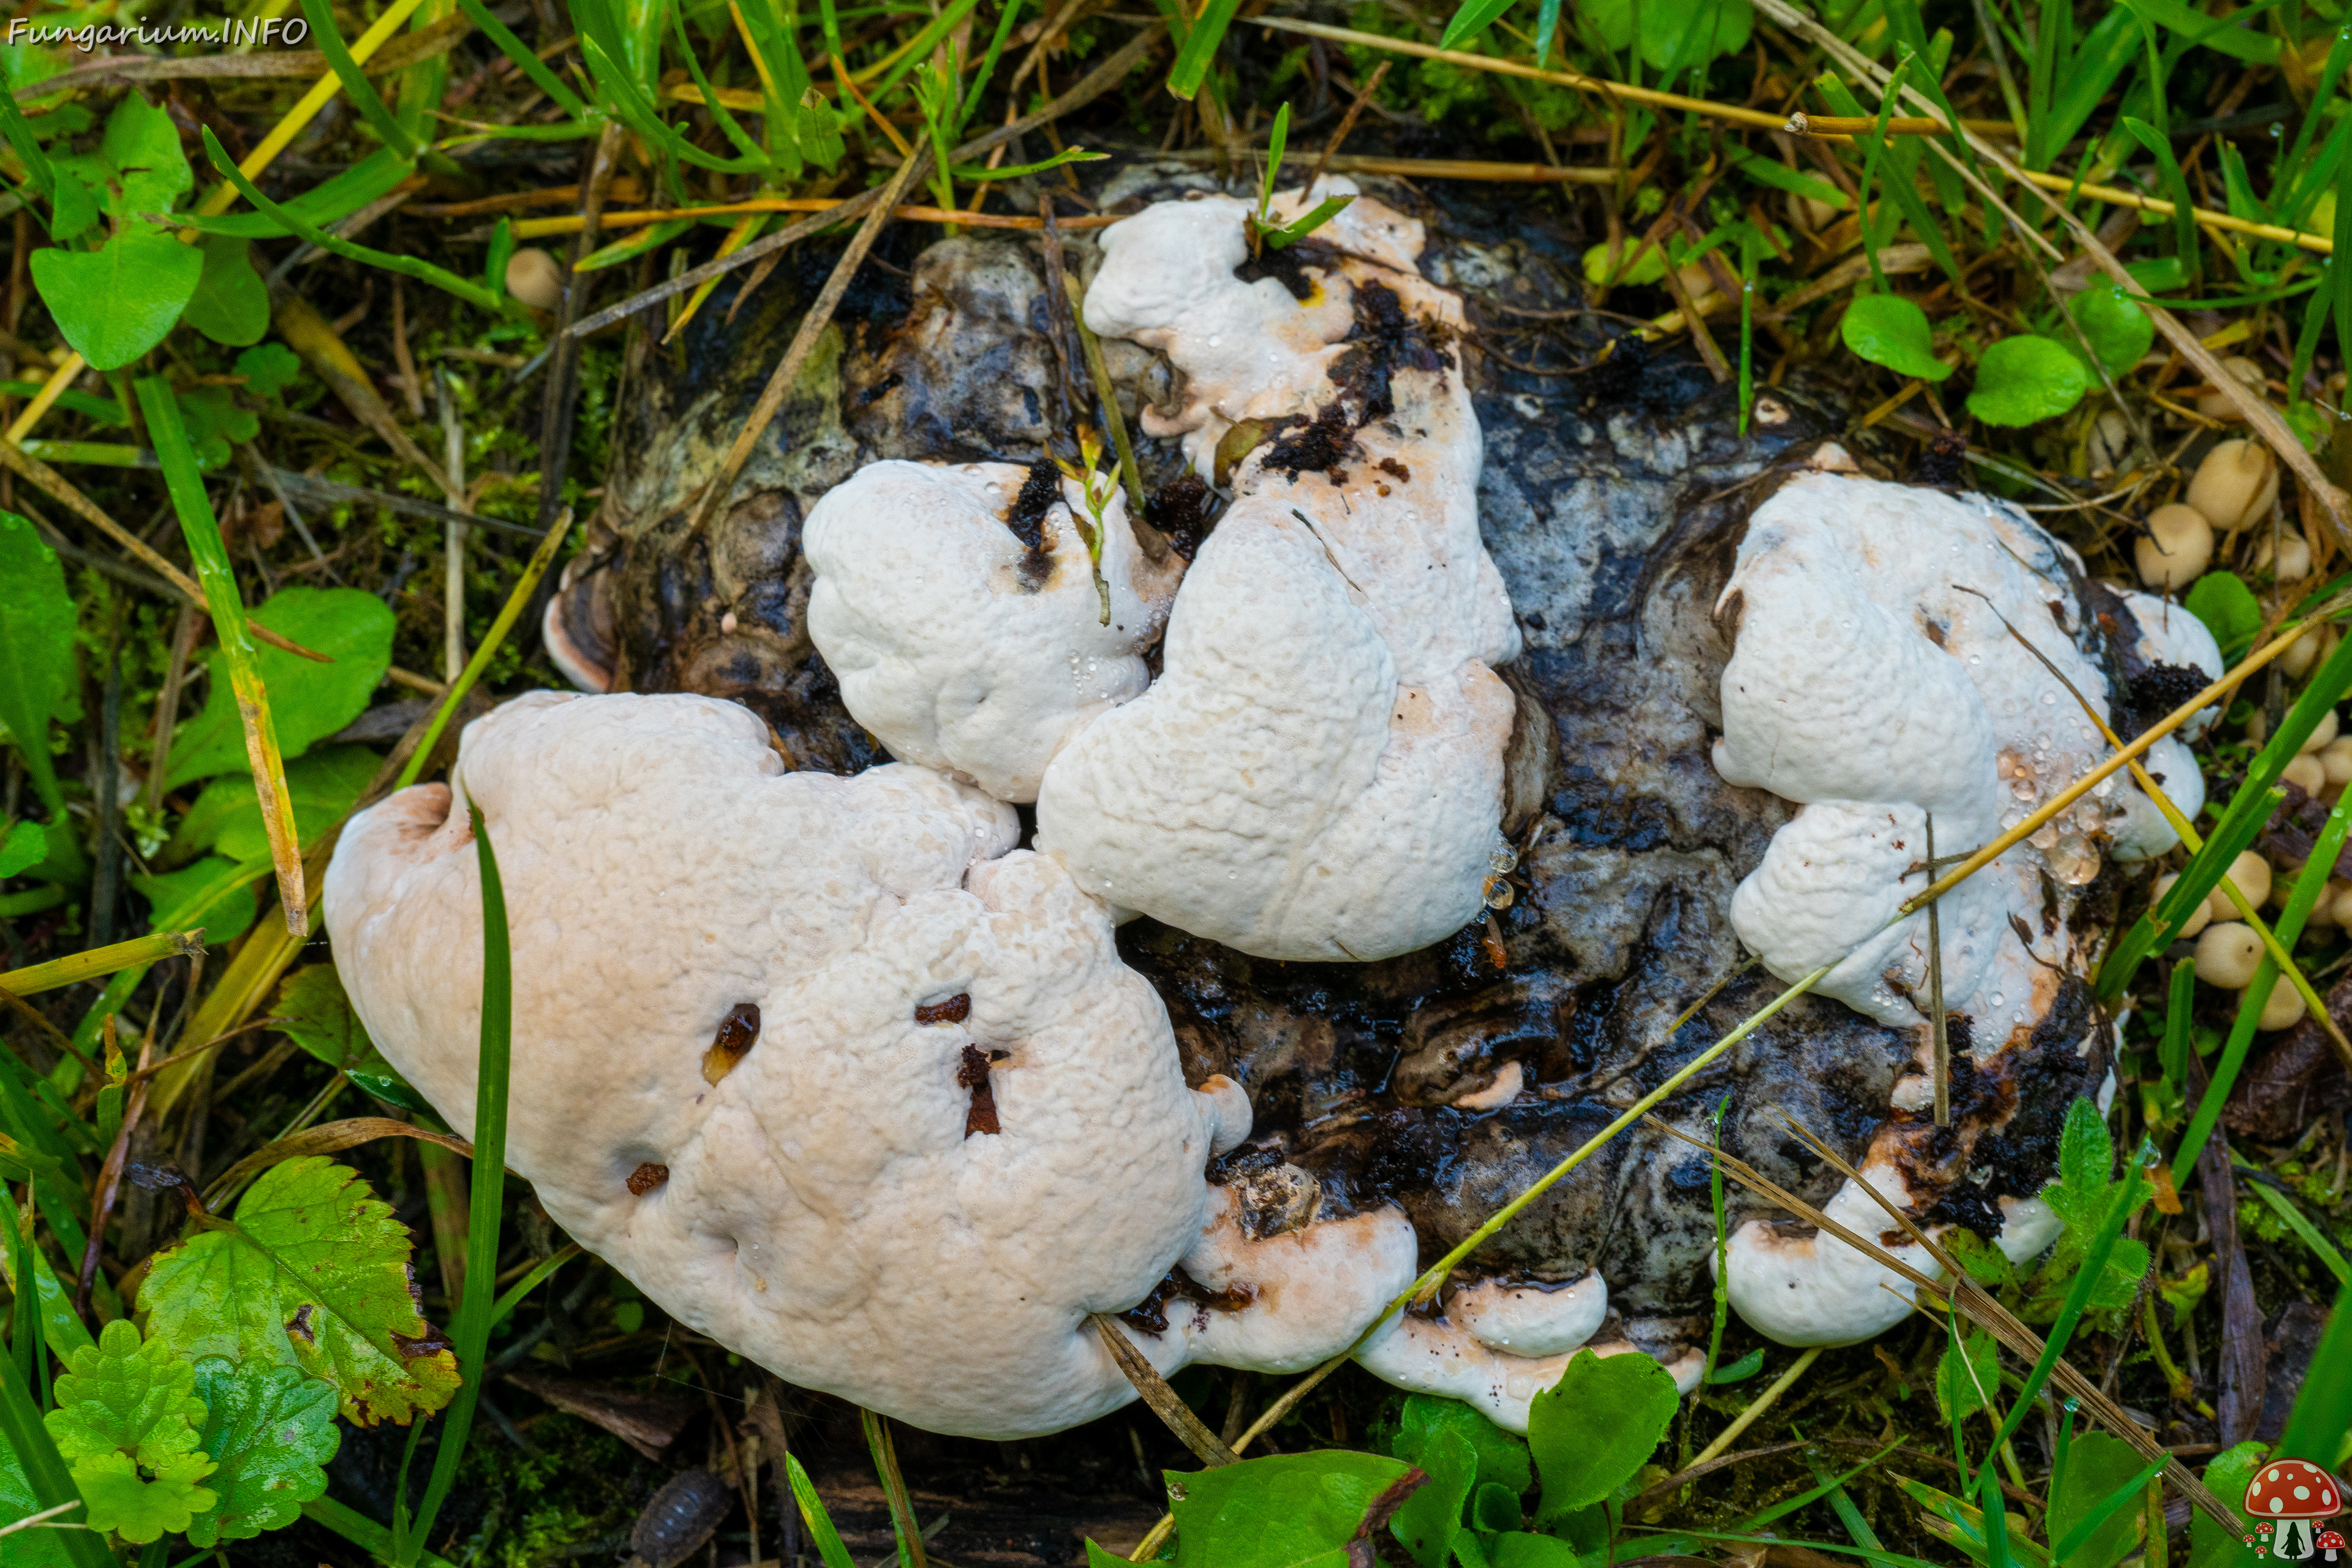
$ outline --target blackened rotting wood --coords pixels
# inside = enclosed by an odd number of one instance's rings
[[[994,1135],[1001,1131],[990,1079],[992,1064],[990,1054],[979,1047],[968,1044],[962,1047],[961,1063],[957,1074],[957,1084],[970,1091],[970,1101],[964,1131],[966,1139],[977,1133]]]
[[[968,993],[960,993],[940,1002],[918,1005],[914,1010],[914,1019],[918,1024],[928,1025],[961,1023],[970,1016],[971,1002]]]
[[[708,1542],[736,1500],[734,1493],[713,1472],[700,1468],[682,1471],[663,1486],[643,1510],[631,1532],[630,1548],[651,1568],[673,1568]]]
[[[1215,503],[1213,490],[1202,478],[1188,468],[1158,487],[1146,500],[1146,520],[1166,536],[1171,549],[1188,562],[1196,554],[1212,524],[1209,516]]]
[[[702,1059],[702,1076],[709,1084],[716,1085],[726,1078],[756,1044],[761,1029],[761,1011],[757,1004],[746,1002],[736,1004],[721,1020]]]
[[[1061,500],[1061,475],[1050,458],[1041,458],[1031,465],[1020,490],[1008,510],[1004,521],[1007,527],[1029,552],[1036,552],[1050,550],[1050,543],[1044,531],[1044,521],[1052,507]]]

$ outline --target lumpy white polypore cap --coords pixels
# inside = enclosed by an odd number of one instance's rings
[[[810,633],[840,683],[845,706],[899,759],[953,773],[1003,801],[1034,801],[1046,763],[1081,725],[1144,689],[1150,678],[1140,653],[1159,637],[1181,563],[1150,563],[1133,538],[1123,494],[1114,495],[1103,518],[1101,574],[1108,592],[1108,624],[1076,519],[1086,515],[1078,485],[1058,480],[1052,503],[1024,521],[1039,547],[1026,545],[1009,522],[1028,471],[1004,463],[940,466],[892,460],[870,464],[821,499],[803,525],[803,549],[815,574],[807,610]]]
[[[1204,1161],[1247,1131],[1240,1096],[1188,1090],[1164,1008],[1148,983],[1118,963],[1108,914],[1050,858],[1017,851],[1012,808],[926,770],[892,764],[850,778],[784,773],[754,714],[707,698],[533,694],[511,701],[466,731],[453,782],[483,814],[503,875],[513,957],[513,1106],[508,1155],[556,1221],[677,1319],[782,1374],[939,1431],[1007,1437],[1065,1428],[1124,1403],[1133,1393],[1084,1317],[1132,1305],[1198,1238],[1208,1204]],[[352,821],[324,886],[339,963],[355,1007],[383,1051],[463,1133],[473,1126],[482,946],[479,879],[467,816],[439,784],[404,790]],[[716,1084],[703,1071],[719,1024],[744,1002],[761,1010],[756,1042]],[[987,1069],[1000,1131],[966,1136],[972,1092],[958,1077],[967,1046],[1001,1058]],[[964,1016],[926,1023],[915,1010],[962,996]],[[667,1169],[640,1194],[629,1184],[647,1165]]]
[[[1940,856],[1985,844],[2104,759],[2108,748],[2073,695],[2003,626],[2003,616],[2105,716],[2109,694],[2102,667],[2076,643],[2098,634],[2077,624],[2074,558],[2021,513],[1996,501],[1817,471],[1793,479],[1753,514],[1720,606],[1738,605],[1737,643],[1721,681],[1724,731],[1714,758],[1727,782],[1768,789],[1803,805],[1733,895],[1732,916],[1739,937],[1776,976],[1793,981],[1825,963],[1835,965],[1817,988],[1891,1026],[1923,1023],[1927,975],[1926,912],[1887,926],[1904,901],[1925,888],[1928,814]],[[2073,967],[2066,931],[2042,931],[2042,874],[2067,887],[2089,881],[2111,842],[2119,857],[2158,854],[2174,841],[2161,816],[2127,780],[2114,776],[1939,900],[1946,1006],[1980,1019],[1979,1049],[1999,1049],[2013,1026],[2038,1016],[2052,970]],[[2178,744],[2148,759],[2184,816],[2202,808],[2202,777]],[[2034,935],[2032,951],[2010,923],[2015,913]]]
[[[1086,300],[1090,327],[1163,350],[1185,380],[1183,408],[1155,427],[1186,434],[1187,450],[1204,469],[1221,432],[1241,418],[1305,422],[1343,394],[1328,377],[1368,288],[1388,289],[1444,355],[1423,368],[1399,363],[1389,374],[1393,412],[1353,431],[1353,448],[1331,471],[1276,469],[1261,446],[1234,473],[1234,500],[1200,550],[1171,611],[1161,676],[1144,695],[1085,726],[1048,767],[1038,798],[1038,847],[1062,857],[1081,886],[1109,902],[1255,955],[1371,961],[1439,941],[1476,914],[1497,847],[1502,769],[1514,701],[1491,668],[1519,650],[1507,592],[1478,536],[1475,500],[1481,439],[1456,353],[1443,347],[1461,321],[1459,300],[1418,277],[1421,225],[1360,198],[1321,233],[1341,252],[1303,304],[1274,279],[1242,282],[1244,203],[1212,198],[1156,206],[1104,232],[1106,260]]]

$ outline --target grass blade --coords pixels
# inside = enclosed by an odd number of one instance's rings
[[[797,1457],[788,1452],[784,1456],[787,1478],[804,1523],[816,1546],[824,1568],[857,1568],[832,1521],[814,1485]]]
[[[571,531],[571,513],[568,508],[540,542],[484,638],[456,681],[451,684],[431,724],[395,780],[394,789],[408,787],[421,774],[466,693],[471,689],[530,599],[539,582]]]
[[[0,1356],[0,1437],[5,1437],[29,1481],[37,1510],[80,1507],[80,1496],[42,1419],[42,1414],[26,1380],[20,1376],[14,1356]],[[76,1568],[115,1568],[114,1560],[100,1535],[86,1529],[62,1529],[54,1533]]]
[[[308,905],[298,834],[267,691],[257,671],[247,618],[222,536],[171,388],[159,377],[146,377],[137,383],[137,395],[215,626],[228,669],[289,931],[298,936],[308,935]]]
[[[2254,1180],[2249,1183],[2254,1193],[2277,1213],[2283,1221],[2336,1279],[2340,1288],[2352,1288],[2352,1265],[2291,1199],[2263,1181]]]
[[[157,931],[149,935],[0,974],[0,989],[20,998],[175,957],[194,955],[204,950],[203,930]]]
[[[2283,1434],[2278,1452],[2334,1468],[2339,1461],[2347,1430],[2352,1430],[2352,1286],[2347,1286],[2338,1298]]]
[[[902,1568],[928,1568],[922,1536],[908,1498],[886,1417],[876,1412],[860,1407],[860,1419],[879,1479],[883,1483],[898,1546],[898,1560]]]
[[[379,139],[404,158],[415,158],[420,150],[417,142],[398,121],[360,68],[334,23],[331,7],[321,0],[301,0],[301,10],[310,26],[328,65],[345,94]]]
[[[480,1379],[493,1313],[503,1195],[512,1029],[512,982],[507,910],[496,857],[482,813],[469,802],[466,805],[476,845],[483,909],[483,965],[482,1006],[474,1126],[475,1158],[464,1300],[454,1331],[458,1365],[467,1375],[447,1410],[425,1493],[406,1534],[412,1547],[428,1539],[438,1512],[455,1481],[480,1392]]]
[[[1182,41],[1181,49],[1166,83],[1172,96],[1189,101],[1195,97],[1205,79],[1217,48],[1239,8],[1240,0],[1209,0],[1199,17],[1192,22]]]

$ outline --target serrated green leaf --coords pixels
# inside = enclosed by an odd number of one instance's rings
[[[1858,295],[1849,306],[1840,323],[1841,335],[1848,349],[1863,359],[1911,377],[1937,383],[1947,378],[1953,368],[1941,363],[1933,353],[1932,328],[1925,312],[1915,301],[1888,292]]]
[[[267,288],[249,260],[247,241],[232,237],[211,236],[202,242],[203,264],[197,285],[184,310],[182,321],[215,342],[232,346],[254,345],[265,335],[270,320]]]
[[[334,1424],[338,1397],[331,1385],[289,1366],[243,1366],[218,1356],[195,1363],[195,1388],[208,1411],[200,1441],[218,1468],[209,1481],[219,1501],[186,1527],[191,1544],[210,1548],[221,1541],[245,1539],[292,1523],[304,1502],[323,1495],[328,1480],[322,1466],[339,1451],[340,1434]]]
[[[268,858],[269,847],[251,774],[223,774],[208,782],[165,846],[164,861],[209,849],[237,861]],[[317,748],[285,768],[297,831],[302,842],[309,845],[349,811],[373,777],[380,759],[365,746],[347,745]]]
[[[2045,1199],[2069,1226],[2095,1227],[2105,1214],[2114,1169],[2114,1145],[2104,1118],[2095,1102],[2086,1097],[2077,1097],[2069,1107],[2063,1127],[2059,1151],[2059,1182],[2042,1194]]]
[[[1462,1529],[1464,1506],[1477,1483],[1479,1457],[1472,1443],[1455,1429],[1439,1426],[1423,1433],[1411,1456],[1395,1456],[1423,1469],[1429,1479],[1391,1518],[1390,1529],[1419,1568],[1444,1568],[1454,1553],[1455,1538]]]
[[[1528,1441],[1543,1487],[1540,1521],[1546,1524],[1609,1498],[1646,1462],[1664,1433],[1680,1399],[1674,1379],[1650,1356],[1635,1352],[1602,1357],[1587,1349],[1571,1358],[1559,1383],[1530,1402]]]
[[[75,615],[61,563],[27,520],[13,512],[0,511],[0,734],[15,742],[37,796],[53,814],[64,808],[49,751],[48,725],[71,679]]]
[[[56,1406],[44,1418],[61,1455],[73,1462],[120,1450],[149,1468],[197,1449],[197,1423],[205,1417],[205,1405],[194,1395],[194,1367],[166,1342],[142,1340],[138,1329],[125,1319],[107,1323],[95,1345],[77,1351],[68,1362],[72,1371],[58,1377],[55,1387]]]
[[[48,853],[46,829],[37,822],[27,819],[11,824],[0,840],[0,879],[13,877],[43,860]]]
[[[2021,426],[2063,414],[2075,405],[2091,386],[2091,377],[2082,361],[2057,342],[2034,334],[2019,334],[1991,344],[1979,361],[1975,386],[1967,398],[1967,406],[1975,416],[1990,425]]]
[[[344,1416],[361,1426],[389,1420],[399,1424],[447,1404],[459,1381],[449,1342],[425,1321],[415,1300],[409,1233],[355,1173],[321,1155],[284,1162],[263,1173],[238,1205],[234,1225],[215,1219],[193,1237],[157,1254],[138,1300],[150,1315],[150,1331],[194,1359],[221,1354],[242,1363],[292,1365],[335,1385]]]
[[[215,1503],[216,1494],[201,1484],[214,1467],[201,1451],[165,1459],[150,1478],[142,1478],[131,1456],[113,1451],[74,1464],[74,1479],[85,1500],[87,1521],[93,1530],[112,1531],[132,1544],[144,1544],[189,1529],[194,1516]]]
[[[2102,277],[2073,300],[2071,309],[2074,322],[2109,374],[2119,375],[2129,370],[2152,346],[2155,329],[2147,312],[2122,287]]]
[[[1349,1544],[1360,1537],[1372,1504],[1407,1475],[1409,1467],[1394,1459],[1342,1449],[1257,1458],[1195,1473],[1167,1472],[1177,1530],[1178,1563],[1184,1568],[1349,1568]]]
[[[97,251],[82,252],[52,247],[36,250],[29,260],[33,279],[62,336],[95,370],[107,371],[127,366],[161,342],[175,324],[196,287],[203,269],[202,253],[169,235],[139,228],[118,231]]]
[[[290,761],[359,715],[389,665],[394,616],[375,595],[357,589],[294,587],[283,590],[250,612],[251,619],[335,660],[324,666],[264,644],[256,647],[255,665],[269,697],[280,755]],[[215,649],[205,708],[175,734],[168,781],[172,785],[248,767],[244,734],[224,655]]]
[[[2242,650],[2260,631],[2263,616],[2260,602],[2241,578],[2229,572],[2213,572],[2199,579],[2183,597],[2184,607],[2204,623],[2225,656]]]
[[[142,214],[168,213],[176,198],[193,189],[194,176],[168,110],[148,104],[135,89],[125,96],[110,114],[100,149],[92,153],[56,157],[53,165],[79,178],[100,198],[107,213],[121,220]]]

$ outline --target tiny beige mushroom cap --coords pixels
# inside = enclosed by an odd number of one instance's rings
[[[2234,379],[2260,395],[2264,390],[2265,376],[2263,367],[2256,362],[2244,356],[2231,355],[2221,360],[2221,368]],[[2232,419],[2240,417],[2237,405],[2218,388],[2199,397],[2196,403],[2197,411],[2210,419]]]
[[[2336,711],[2332,708],[2325,711],[2299,749],[2305,754],[2320,752],[2337,739],[2341,723]]]
[[[2249,925],[2234,921],[2210,925],[2198,939],[2194,966],[2198,978],[2223,989],[2241,990],[2252,982],[2263,951],[2261,942]]]
[[[2278,666],[2289,678],[2301,679],[2329,651],[2330,640],[2326,631],[2315,628],[2300,637],[2279,657]]]
[[[2176,934],[2176,939],[2195,938],[2213,919],[2210,897],[2206,901],[2200,902]],[[2160,900],[2179,879],[2178,873],[2169,873],[2158,879],[2153,889],[2152,902]]]
[[[2326,769],[2321,759],[2305,752],[2291,760],[2283,770],[2282,776],[2284,781],[2294,783],[2308,795],[2318,796],[2326,785]]]
[[[452,779],[484,816],[504,879],[513,957],[514,1105],[507,1157],[568,1234],[612,1263],[677,1321],[782,1375],[934,1430],[1004,1438],[1059,1430],[1129,1402],[1133,1390],[1085,1320],[1131,1306],[1195,1243],[1207,1209],[1206,1160],[1247,1132],[1238,1093],[1188,1089],[1166,1010],[1149,983],[1119,963],[1110,915],[1049,858],[1017,850],[1013,808],[924,769],[891,763],[852,777],[784,773],[760,718],[736,704],[687,696],[535,694],[517,698],[466,729]],[[472,1128],[482,939],[477,851],[447,785],[405,789],[351,820],[324,879],[339,965],[357,1012],[380,1048],[460,1132]],[[761,1008],[759,1034],[715,1084],[703,1069],[718,1026],[746,1003]],[[965,1048],[1007,1053],[989,1069],[997,1131],[973,1128]],[[628,1178],[652,1163],[667,1178],[633,1193]]]
[[[2257,571],[2275,567],[2276,580],[2283,584],[2297,582],[2310,574],[2313,552],[2308,542],[2298,531],[2282,530],[2274,550],[2273,542],[2266,531],[2259,532],[2252,564]]]
[[[2300,994],[2282,978],[2274,986],[2257,1021],[2257,1028],[2263,1031],[2275,1031],[2288,1027],[2298,1022],[2305,1016],[2306,1006]]]
[[[2249,850],[2241,853],[2224,874],[2223,879],[2234,886],[2244,897],[2249,906],[2258,909],[2270,898],[2273,879],[2270,864],[2258,853]],[[2209,897],[2208,905],[2217,921],[2235,920],[2237,906],[2218,884]]]
[[[2347,883],[2343,891],[2334,893],[2333,912],[2335,923],[2340,928],[2352,931],[2352,883]]]
[[[536,247],[522,247],[512,253],[506,267],[505,282],[509,294],[535,310],[551,311],[561,307],[563,289],[563,268],[548,251]]]
[[[2279,489],[2276,459],[2264,443],[2241,438],[2219,442],[2207,455],[2192,479],[2185,500],[2221,531],[2234,532],[2267,515]]]
[[[2324,770],[2327,789],[2340,789],[2352,781],[2352,737],[2339,737],[2320,749],[2318,756]]]
[[[2142,583],[2150,589],[2182,591],[2202,574],[2212,559],[2215,531],[2204,515],[2190,506],[2176,503],[2158,508],[2147,518],[2146,533],[2135,542],[2135,560]]]

